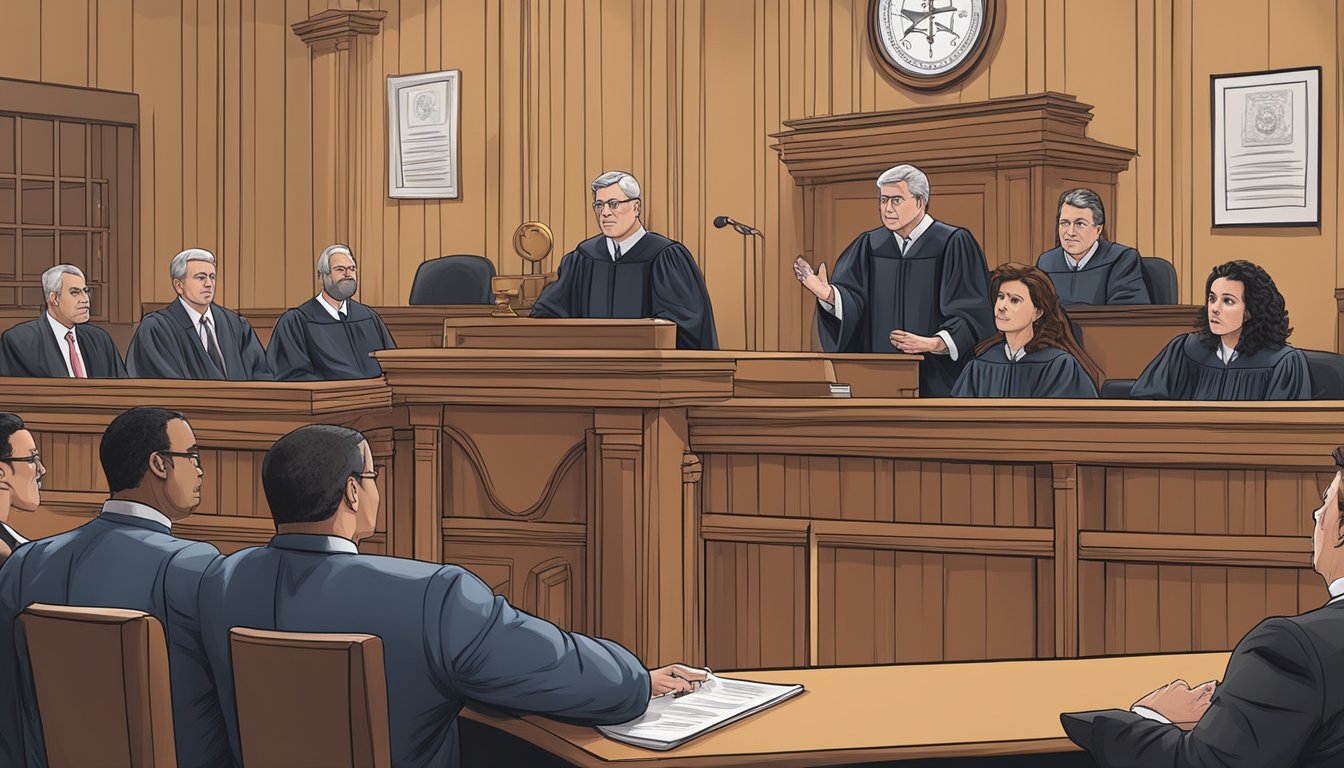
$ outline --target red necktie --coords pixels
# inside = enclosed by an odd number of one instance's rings
[[[75,347],[75,336],[73,330],[68,330],[65,336],[68,347],[68,355],[73,377],[76,378],[85,378],[87,377],[80,359]]]

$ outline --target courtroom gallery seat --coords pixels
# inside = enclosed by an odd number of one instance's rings
[[[1141,257],[1141,273],[1152,304],[1159,305],[1170,305],[1178,303],[1177,296],[1178,287],[1176,274],[1173,264],[1163,259],[1155,257]]]
[[[243,762],[248,768],[284,768],[307,765],[335,768],[387,768],[391,765],[386,685],[381,638],[364,634],[309,634],[238,628],[230,630],[230,643]]]
[[[1303,349],[1302,351],[1307,361],[1311,383],[1312,399],[1344,399],[1344,355],[1323,351]]]
[[[24,610],[19,619],[28,650],[49,768],[77,768],[100,765],[115,765],[136,768],[176,768],[167,652],[161,623],[148,614],[137,610],[56,606],[35,603]]]
[[[417,270],[410,293],[409,305],[490,304],[494,302],[490,279],[496,274],[493,263],[484,257],[473,255],[449,255],[423,262]]]

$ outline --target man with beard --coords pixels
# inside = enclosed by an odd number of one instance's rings
[[[316,297],[286,312],[278,321],[268,348],[268,360],[276,381],[316,381],[373,378],[382,375],[381,368],[369,353],[384,349],[394,349],[395,345],[383,321],[372,309],[350,299],[357,290],[356,262],[350,249],[346,245],[334,244],[325,249],[318,258],[317,271],[324,288]]]

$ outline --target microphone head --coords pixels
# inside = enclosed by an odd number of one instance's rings
[[[713,220],[714,227],[719,228],[723,228],[729,225],[732,221],[729,217],[720,215]]]

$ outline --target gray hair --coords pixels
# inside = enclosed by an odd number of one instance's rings
[[[895,184],[902,181],[906,182],[910,192],[923,206],[927,207],[929,201],[930,189],[927,176],[916,167],[904,164],[890,168],[882,173],[876,181],[876,185],[879,189],[886,185]]]
[[[1099,228],[1105,224],[1105,216],[1103,204],[1100,198],[1093,190],[1086,188],[1077,188],[1068,191],[1061,195],[1057,209],[1057,219],[1062,211],[1062,206],[1066,204],[1076,208],[1083,208],[1091,210],[1093,218],[1093,224]]]
[[[187,273],[187,262],[192,261],[204,261],[213,265],[216,265],[216,258],[210,251],[199,248],[188,248],[175,255],[170,264],[170,277],[175,280],[184,280]]]
[[[317,274],[326,275],[330,274],[330,260],[331,256],[337,253],[346,253],[354,262],[355,258],[351,250],[348,246],[341,244],[332,244],[324,249],[320,255],[317,262]]]
[[[76,275],[82,279],[86,278],[84,274],[79,268],[72,265],[64,264],[59,264],[43,272],[41,280],[45,296],[49,296],[54,293],[60,293],[62,289],[63,275],[68,274]]]
[[[593,180],[591,187],[593,194],[602,189],[616,184],[628,198],[637,199],[641,198],[641,189],[639,183],[632,174],[622,171],[608,171],[601,174]]]

